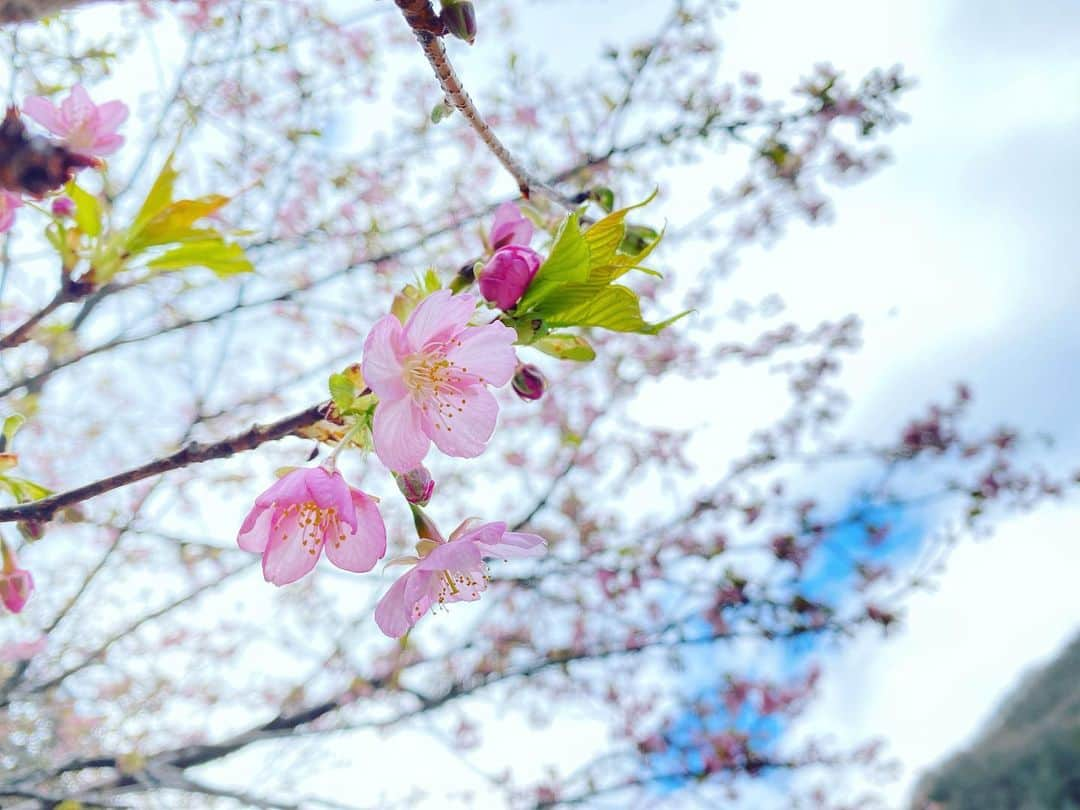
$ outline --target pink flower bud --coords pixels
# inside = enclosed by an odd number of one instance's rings
[[[19,568],[14,552],[9,546],[0,539],[0,557],[2,557],[2,567],[0,567],[0,601],[11,613],[20,613],[34,589],[33,578],[29,571]]]
[[[530,248],[525,246],[512,244],[499,249],[482,269],[479,278],[479,287],[482,295],[490,302],[505,310],[511,309],[523,296],[541,264],[541,256]]]
[[[512,379],[511,384],[515,392],[522,399],[528,401],[535,401],[542,397],[546,389],[546,379],[538,368],[531,364],[519,364]]]
[[[534,230],[532,223],[521,212],[517,205],[512,202],[504,202],[496,211],[489,236],[491,247],[495,250],[513,244],[527,246],[531,240]]]
[[[71,217],[75,211],[75,206],[73,201],[67,197],[62,196],[56,198],[52,201],[51,208],[53,214],[59,217]]]
[[[475,40],[477,32],[477,24],[475,10],[473,3],[466,0],[442,0],[442,9],[440,17],[450,33],[456,37],[465,41],[471,45]]]
[[[433,493],[435,483],[430,473],[426,467],[422,465],[405,473],[395,473],[394,477],[399,489],[409,503],[423,506],[427,505]]]

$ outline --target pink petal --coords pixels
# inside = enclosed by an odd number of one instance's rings
[[[269,507],[255,506],[251,510],[240,528],[237,539],[239,547],[246,551],[261,553],[265,549],[270,537],[270,531],[275,510]]]
[[[60,103],[60,116],[61,122],[69,131],[90,122],[96,114],[96,108],[84,87],[80,84],[76,84],[72,88],[69,96]]]
[[[306,503],[311,497],[306,483],[306,467],[290,471],[280,478],[266,490],[256,498],[255,505],[263,507],[275,504],[289,505]]]
[[[46,98],[39,96],[30,96],[24,101],[23,110],[26,115],[40,124],[53,133],[59,135],[63,135],[67,132],[62,126],[59,116],[59,112],[55,105]]]
[[[516,338],[515,330],[497,322],[488,325],[466,328],[457,338],[455,344],[446,356],[464,371],[476,377],[483,383],[497,387],[505,385],[513,376],[517,361],[513,345]]]
[[[507,532],[502,537],[500,542],[481,547],[485,556],[496,557],[504,559],[535,557],[542,556],[546,551],[546,540],[536,534]]]
[[[404,398],[407,394],[407,389],[403,381],[403,371],[401,359],[408,351],[401,324],[394,315],[386,315],[373,326],[364,343],[362,370],[365,383],[382,400]]]
[[[412,313],[404,328],[409,345],[413,351],[418,351],[429,343],[446,341],[465,326],[475,310],[476,298],[470,294],[453,295],[450,290],[445,289],[436,291],[423,300]]]
[[[491,248],[495,249],[511,244],[528,245],[532,238],[534,229],[532,224],[521,212],[517,205],[509,201],[499,206],[495,213],[490,235]]]
[[[104,103],[97,108],[98,120],[98,131],[103,133],[108,132],[112,132],[128,118],[129,110],[126,104],[119,100],[115,100]]]
[[[467,540],[453,541],[441,544],[436,548],[416,566],[417,570],[431,571],[454,570],[469,570],[479,568],[482,562],[482,553],[475,543]]]
[[[339,519],[355,530],[357,524],[351,489],[338,471],[331,472],[321,467],[307,469],[304,479],[312,500],[322,509],[334,508]]]
[[[106,155],[114,153],[122,146],[125,141],[124,137],[118,134],[112,133],[108,134],[95,136],[91,150],[79,150],[85,152],[90,151],[95,155]]]
[[[483,451],[495,428],[498,412],[498,405],[492,394],[483,386],[476,386],[455,394],[455,404],[461,402],[461,410],[443,422],[424,425],[425,432],[442,452],[455,457],[468,458],[479,456]]]
[[[409,398],[390,401],[380,401],[376,408],[373,423],[373,437],[376,453],[381,461],[394,472],[407,472],[420,464],[427,453],[430,443],[421,426],[420,411]]]
[[[358,525],[352,533],[346,532],[344,540],[334,537],[328,537],[324,547],[326,555],[333,564],[344,570],[360,573],[370,571],[386,552],[386,529],[374,499],[362,492],[354,492],[353,497]]]
[[[395,582],[377,605],[375,612],[375,621],[384,634],[392,638],[398,638],[405,634],[430,607],[433,600],[430,594],[430,585],[433,575],[429,572],[410,570]]]
[[[300,525],[298,516],[295,512],[282,518],[271,528],[271,536],[263,553],[262,564],[264,577],[267,581],[280,586],[296,581],[312,570],[317,563],[320,553],[320,547],[304,536],[304,527]]]

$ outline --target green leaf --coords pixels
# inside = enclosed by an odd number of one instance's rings
[[[25,422],[26,418],[20,414],[12,414],[4,420],[2,428],[2,434],[4,441],[4,449],[9,449],[13,442],[15,435]]]
[[[170,154],[150,190],[134,220],[130,230],[131,235],[137,235],[141,228],[168,205],[172,202],[175,183],[178,173],[173,166],[173,154]]]
[[[591,253],[591,262],[593,267],[599,266],[611,262],[624,241],[627,229],[625,223],[626,216],[632,211],[647,205],[657,196],[658,191],[654,190],[650,196],[641,202],[614,212],[595,223],[585,232],[584,237],[589,245]]]
[[[8,489],[19,503],[38,500],[51,495],[52,491],[30,480],[11,476],[0,476],[0,484]]]
[[[569,215],[556,235],[555,241],[547,260],[542,264],[517,308],[521,312],[527,311],[562,285],[576,282],[580,283],[587,280],[590,266],[590,246],[581,232],[579,225],[580,213],[576,212]]]
[[[199,199],[177,201],[166,204],[137,230],[133,228],[129,233],[126,246],[129,254],[136,254],[150,247],[205,238],[206,234],[216,232],[206,229],[196,229],[192,227],[196,221],[214,213],[229,202],[231,198],[221,195],[210,195]]]
[[[450,116],[454,112],[454,108],[444,101],[441,101],[433,107],[430,115],[430,119],[433,124],[438,124]]]
[[[336,373],[329,376],[329,389],[331,397],[339,412],[343,413],[351,408],[356,394],[356,389],[352,380],[344,374]]]
[[[657,324],[646,322],[641,314],[639,296],[628,288],[620,285],[612,285],[598,288],[592,285],[568,285],[544,302],[544,325],[555,327],[582,326],[593,326],[620,332],[631,332],[643,334],[657,334],[664,328],[687,314],[685,312]]]
[[[217,238],[185,243],[168,251],[147,263],[148,268],[163,271],[181,270],[194,266],[206,267],[220,277],[226,277],[242,273],[253,272],[254,268],[239,244],[226,242],[219,234]]]
[[[585,339],[579,336],[565,333],[552,333],[541,338],[532,344],[532,346],[548,355],[564,360],[583,362],[592,361],[596,356],[595,350]]]
[[[96,197],[78,186],[72,180],[65,185],[65,193],[71,198],[75,205],[74,219],[79,228],[88,236],[95,237],[101,233],[102,221],[102,213],[100,203]]]

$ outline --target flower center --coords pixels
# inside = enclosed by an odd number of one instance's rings
[[[437,429],[453,430],[450,421],[458,414],[463,413],[467,400],[461,396],[462,392],[475,382],[467,368],[459,366],[447,357],[444,349],[417,353],[404,362],[404,381],[415,401],[427,417],[431,419]]]
[[[302,547],[313,555],[319,554],[322,546],[329,538],[337,547],[346,539],[346,535],[341,531],[336,507],[323,508],[311,500],[300,504],[291,504],[283,509],[277,519],[276,526],[281,532],[280,539],[283,544],[295,536],[300,542]],[[294,521],[289,521],[290,516]]]

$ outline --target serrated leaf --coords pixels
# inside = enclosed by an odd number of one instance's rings
[[[130,230],[133,234],[138,232],[144,225],[164,208],[172,202],[175,182],[179,174],[173,166],[173,154],[170,154],[154,182],[134,220]]]
[[[195,266],[206,267],[220,277],[227,277],[238,274],[251,272],[255,269],[246,256],[242,247],[238,244],[226,242],[219,236],[215,239],[190,242],[179,245],[147,263],[148,267],[155,270],[164,271],[180,270]]]
[[[595,350],[585,339],[577,335],[554,333],[545,336],[534,342],[532,346],[548,355],[564,360],[580,362],[589,362],[596,358]]]
[[[619,285],[606,286],[599,289],[591,285],[570,285],[560,290],[544,303],[545,310],[544,321],[546,325],[555,327],[590,326],[621,332],[632,332],[642,334],[655,334],[688,313],[683,313],[657,324],[652,324],[644,320],[641,314],[639,297],[629,288]]]
[[[657,196],[658,191],[654,190],[650,196],[637,204],[620,209],[612,213],[595,223],[585,231],[584,236],[590,247],[592,267],[598,266],[612,261],[617,251],[623,243],[626,233],[625,219],[629,212],[647,205]]]
[[[137,230],[133,227],[127,238],[127,251],[131,254],[138,254],[149,247],[181,242],[197,240],[206,234],[215,232],[207,229],[196,229],[192,227],[195,222],[216,212],[229,202],[231,198],[221,195],[209,195],[205,197],[189,200],[182,200],[166,204]]]
[[[74,181],[69,181],[64,188],[65,193],[69,196],[75,205],[74,220],[82,232],[91,237],[96,237],[101,233],[102,225],[102,213],[100,203],[96,197],[78,186]]]
[[[525,295],[517,307],[518,311],[527,311],[559,287],[568,283],[580,283],[587,280],[590,266],[590,247],[579,227],[580,212],[574,212],[567,217],[560,228],[548,257],[538,270]]]

